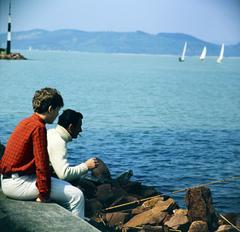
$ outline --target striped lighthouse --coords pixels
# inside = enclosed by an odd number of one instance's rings
[[[10,54],[11,52],[11,0],[10,0],[9,7],[8,22],[8,26],[7,41],[6,54]]]

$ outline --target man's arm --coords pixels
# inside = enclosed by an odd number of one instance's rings
[[[67,150],[65,142],[52,134],[47,133],[48,141],[48,150],[50,161],[54,170],[59,178],[62,179],[69,181],[72,180],[77,179],[81,176],[87,173],[88,169],[88,165],[86,163],[82,163],[78,165],[71,167],[70,166],[67,160]]]
[[[32,136],[33,144],[33,151],[35,160],[36,170],[36,185],[39,191],[39,195],[38,198],[43,202],[47,201],[49,197],[50,193],[51,185],[51,178],[49,168],[49,160],[47,150],[46,130],[45,127],[37,127],[33,132]]]

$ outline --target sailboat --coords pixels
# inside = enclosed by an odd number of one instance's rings
[[[207,53],[207,49],[205,45],[200,56],[200,60],[203,61],[204,61]]]
[[[185,42],[183,50],[181,57],[179,57],[179,62],[183,62],[185,59],[185,55],[187,47],[187,42]]]
[[[217,59],[217,63],[221,63],[223,59],[224,51],[224,44],[222,44],[221,47],[221,49],[219,57]]]

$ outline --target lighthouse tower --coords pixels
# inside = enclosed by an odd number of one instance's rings
[[[9,7],[8,22],[8,29],[7,38],[7,42],[6,53],[9,54],[11,53],[11,0],[10,0]]]

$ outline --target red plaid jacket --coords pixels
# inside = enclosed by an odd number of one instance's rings
[[[2,174],[11,173],[15,173],[36,174],[36,185],[39,191],[39,197],[40,199],[44,198],[45,199],[49,198],[50,191],[51,185],[51,178],[49,166],[49,159],[47,149],[46,127],[44,122],[37,114],[33,114],[33,115],[21,121],[17,126],[10,137],[7,143],[5,151],[0,164],[0,170]]]

